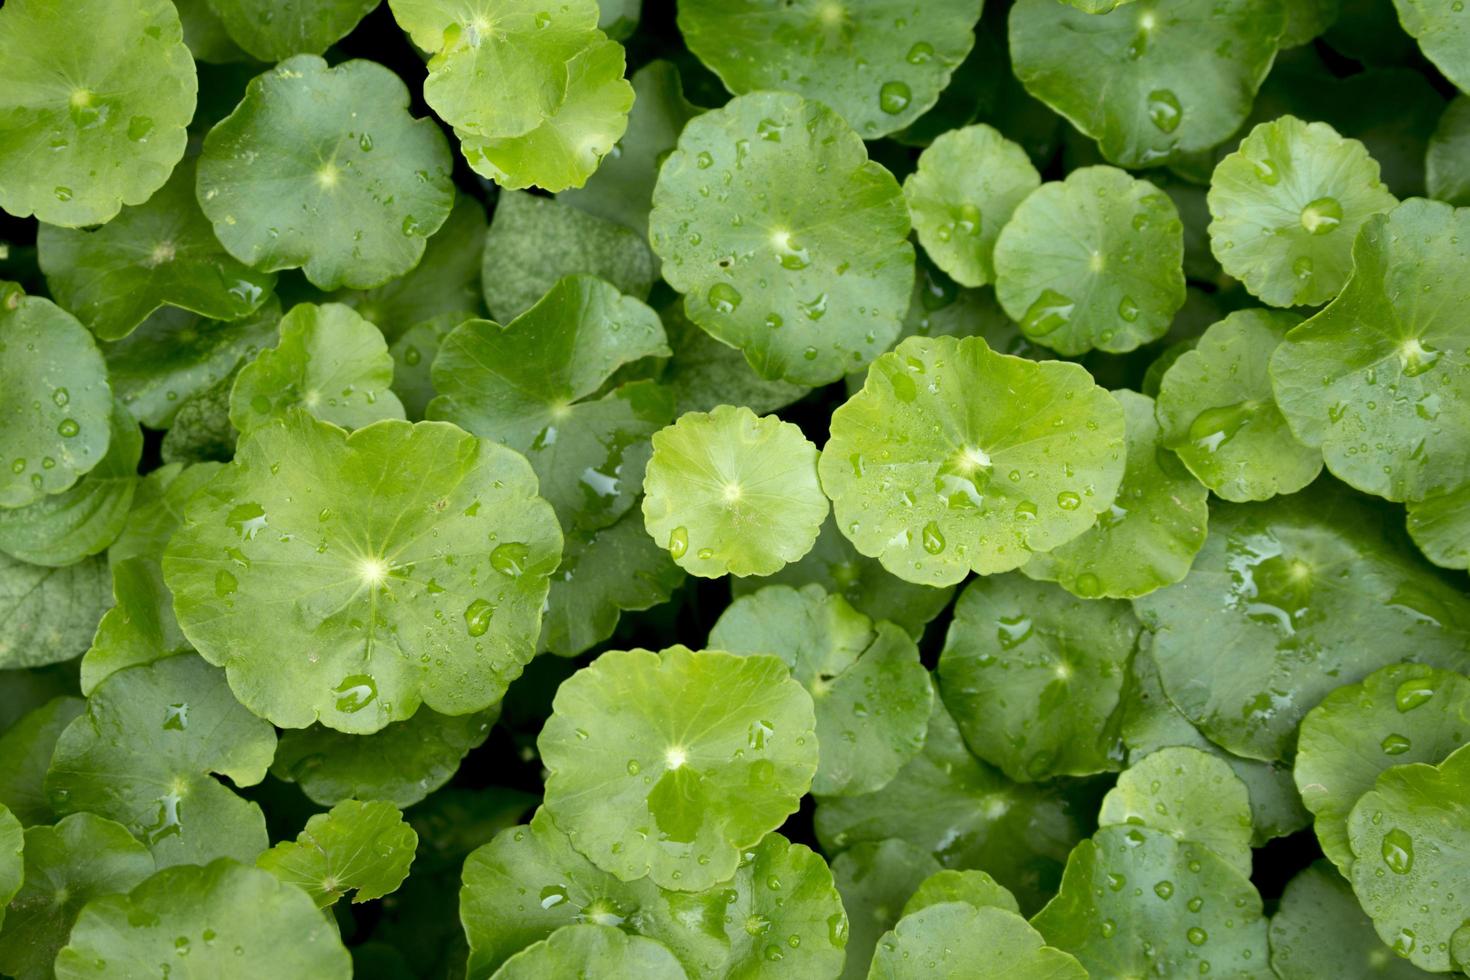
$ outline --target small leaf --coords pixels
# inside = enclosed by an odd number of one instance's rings
[[[110,603],[107,562],[98,556],[59,569],[22,563],[0,552],[0,669],[33,668],[69,660],[86,650],[98,623]]]
[[[956,870],[944,869],[925,879],[904,905],[902,914],[906,916],[932,905],[950,902],[962,902],[978,908],[993,907],[1019,913],[1019,907],[1013,895],[985,872],[977,869]]]
[[[566,925],[546,939],[532,944],[505,962],[494,974],[495,980],[533,980],[553,976],[635,976],[652,980],[683,980],[687,975],[668,947],[650,939],[626,933],[611,926],[592,923]]]
[[[313,815],[294,842],[282,842],[261,854],[255,863],[280,879],[303,888],[321,908],[327,908],[351,890],[354,904],[376,899],[396,890],[407,876],[418,844],[418,835],[403,819],[401,812],[392,803],[345,801],[335,805],[329,813]]]

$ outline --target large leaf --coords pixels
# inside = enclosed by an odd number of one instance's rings
[[[1269,928],[1272,971],[1281,980],[1318,980],[1323,976],[1368,978],[1381,977],[1390,980],[1423,980],[1427,975],[1380,941],[1373,932],[1372,920],[1362,911],[1350,885],[1327,862],[1318,860],[1295,876],[1287,885]]]
[[[957,901],[931,906],[905,916],[879,942],[868,976],[870,980],[926,980],[937,975],[1012,980],[1086,980],[1089,974],[1072,955],[1046,945],[1043,937],[1015,912],[996,908],[977,908]]]
[[[671,951],[661,943],[641,936],[630,935],[613,926],[594,923],[581,923],[562,927],[546,939],[534,943],[512,957],[495,972],[495,980],[535,980],[555,976],[634,976],[651,980],[685,980],[687,975]]]
[[[209,7],[219,19],[231,39],[257,60],[268,62],[280,61],[299,53],[321,54],[332,44],[352,31],[359,21],[378,5],[378,0],[206,0]]]

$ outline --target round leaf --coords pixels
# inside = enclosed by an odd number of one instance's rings
[[[345,801],[335,805],[329,813],[313,815],[294,842],[281,842],[259,856],[256,865],[307,892],[319,907],[326,908],[352,890],[354,904],[376,899],[396,890],[408,875],[418,842],[417,834],[404,820],[398,808],[389,803]]]
[[[690,50],[736,94],[773,89],[793,91],[832,107],[868,140],[907,126],[933,106],[974,43],[973,29],[982,9],[979,0],[908,0],[877,5],[803,0],[799,3],[771,4],[754,0],[687,0],[679,6],[678,26]]]
[[[1297,437],[1308,445],[1321,447],[1329,471],[1355,488],[1397,500],[1413,500],[1459,487],[1470,470],[1470,322],[1459,314],[1470,293],[1463,271],[1470,258],[1470,212],[1415,198],[1385,215],[1374,216],[1362,227],[1353,249],[1354,271],[1342,293],[1320,313],[1292,330],[1272,356],[1270,371],[1278,403]]]
[[[109,446],[112,403],[105,364],[90,334],[71,316],[47,300],[0,289],[0,507],[17,508],[65,490],[101,461]]]
[[[982,908],[951,901],[907,914],[880,940],[868,974],[869,980],[926,980],[937,975],[1023,980],[1086,980],[1088,972],[1071,954],[1046,946],[1044,938],[1017,913],[1000,908]]]
[[[721,405],[709,413],[686,413],[673,425],[653,434],[653,451],[644,479],[642,508],[647,532],[689,573],[703,577],[767,575],[810,552],[829,507],[817,477],[818,452],[795,425],[771,416],[760,418],[747,408]]]
[[[1148,181],[1135,179],[1113,167],[1089,167],[1071,172],[1063,182],[1048,182],[1023,200],[999,236],[994,256],[997,299],[1029,340],[1070,357],[1095,348],[1114,353],[1129,351],[1162,336],[1185,299],[1182,226],[1172,200]]]
[[[63,568],[51,568],[20,562],[0,552],[0,669],[33,668],[72,659],[87,650],[98,623],[110,603],[107,561],[97,556]]]
[[[1267,499],[1275,495],[1294,493],[1311,483],[1321,471],[1321,452],[1297,441],[1275,401],[1268,369],[1273,351],[1300,318],[1291,312],[1250,309],[1234,312],[1208,328],[1191,350],[1182,353],[1162,375],[1156,411],[1163,442],[1205,486],[1224,499],[1239,502]]]
[[[1464,8],[1454,6],[1455,0],[1393,0],[1404,30],[1418,41],[1421,51],[1446,77],[1463,91],[1470,91],[1470,30],[1461,14]]]
[[[83,657],[80,680],[82,692],[89,695],[102,680],[122,669],[154,662],[190,649],[179,628],[172,607],[172,597],[165,585],[156,559],[135,557],[111,561],[114,605],[102,617],[91,645]]]
[[[1268,973],[1267,925],[1258,891],[1242,873],[1203,845],[1178,841],[1166,833],[1140,827],[1106,827],[1072,851],[1059,893],[1031,922],[1050,944],[1073,954],[1096,977],[1199,975],[1257,978]]]
[[[789,93],[762,92],[739,97],[690,121],[660,171],[650,218],[650,241],[669,284],[684,295],[687,316],[719,340],[740,348],[760,375],[806,385],[826,384],[874,359],[896,337],[913,282],[913,247],[906,240],[911,227],[901,188],[889,172],[869,159],[861,138],[829,108]]]
[[[1337,688],[1303,719],[1298,740],[1294,775],[1307,808],[1316,816],[1315,829],[1324,853],[1345,876],[1354,862],[1349,842],[1347,818],[1358,798],[1372,789],[1379,774],[1392,767],[1414,763],[1437,763],[1470,740],[1470,678],[1418,664],[1392,664],[1368,676],[1362,682]]]
[[[1281,980],[1318,980],[1323,976],[1368,978],[1380,977],[1392,980],[1424,980],[1425,974],[1376,938],[1370,918],[1363,912],[1349,884],[1326,861],[1317,861],[1295,876],[1286,886],[1277,913],[1272,917],[1269,929],[1272,971]]]
[[[546,939],[535,943],[513,956],[494,973],[495,980],[535,980],[555,976],[633,976],[655,980],[686,980],[687,974],[669,949],[656,941],[635,935],[629,935],[612,926],[593,923],[566,925]]]
[[[890,623],[874,623],[839,596],[830,596],[817,584],[798,590],[775,584],[734,601],[717,620],[708,641],[713,648],[746,655],[772,654],[781,658],[812,697],[816,714],[816,730],[821,753],[811,792],[833,796],[874,792],[887,784],[908,760],[922,749],[932,707],[933,689],[914,642],[902,629]]]
[[[754,371],[740,350],[725,345],[694,324],[684,315],[681,304],[675,303],[660,310],[673,355],[659,377],[660,383],[670,389],[675,401],[676,416],[691,412],[707,412],[722,404],[742,405],[759,414],[767,414],[795,402],[808,393],[808,388],[783,381],[763,378]]]
[[[946,869],[933,874],[922,883],[905,904],[902,914],[906,916],[929,906],[949,902],[962,902],[978,908],[993,907],[1019,913],[1019,907],[1014,896],[984,871],[974,869],[960,870]]]
[[[1208,200],[1213,220],[1209,229],[1211,249],[1227,273],[1241,280],[1250,292],[1271,306],[1318,305],[1335,297],[1352,272],[1352,246],[1359,229],[1370,216],[1392,209],[1398,202],[1380,180],[1378,165],[1361,142],[1343,137],[1325,122],[1308,123],[1289,115],[1255,127],[1234,152],[1222,159],[1212,175]]]
[[[263,271],[302,268],[312,284],[322,289],[375,287],[412,269],[424,255],[427,238],[444,223],[454,202],[449,149],[434,122],[409,115],[409,90],[393,72],[370,61],[352,60],[331,68],[316,55],[298,55],[252,80],[240,105],[206,135],[198,173],[198,199],[220,242],[237,259]]]
[[[1040,177],[1024,150],[988,125],[980,124],[943,133],[920,154],[916,170],[904,182],[904,192],[919,240],[934,263],[962,286],[981,287],[994,279],[993,253],[998,235],[1023,199],[1040,185]]]
[[[358,22],[378,5],[378,0],[205,0],[222,23],[230,38],[255,59],[265,62],[280,61],[298,53],[321,54],[331,45],[351,32]]]
[[[1408,505],[1408,530],[1415,543],[1430,561],[1443,567],[1463,569],[1470,568],[1470,481],[1447,494],[1436,495]]]
[[[984,574],[1008,570],[1083,533],[1111,506],[1124,471],[1124,422],[1122,409],[1080,366],[1055,362],[1039,363],[993,352],[980,338],[914,337],[874,363],[862,390],[832,414],[830,438],[819,465],[824,490],[832,498],[838,525],[861,553],[878,558],[886,569],[905,580],[932,585],[955,584],[971,570]],[[975,392],[994,393],[981,401]]]
[[[140,205],[162,186],[185,151],[185,127],[196,109],[197,79],[175,6],[167,0],[9,0],[0,14],[0,175],[0,207],[19,218],[33,215],[49,224],[71,227],[101,224],[114,217],[124,205]]]
[[[674,647],[658,655],[645,650],[606,653],[561,685],[537,744],[547,770],[545,806],[578,850],[600,867],[625,881],[648,876],[659,887],[697,891],[732,876],[742,853],[793,813],[810,784],[818,759],[812,700],[776,657],[700,652]]]
[[[1056,582],[1073,594],[1086,598],[1135,598],[1182,579],[1205,540],[1208,514],[1206,488],[1162,449],[1153,400],[1134,391],[1120,390],[1112,393],[1124,410],[1127,454],[1123,478],[1113,505],[1084,534],[1048,552],[1033,555],[1020,570],[1030,578]]]
[[[0,734],[0,805],[7,808],[25,826],[48,823],[55,817],[44,790],[44,778],[58,738],[64,729],[84,709],[84,700],[69,696],[59,696],[30,711]]]
[[[331,922],[317,912],[307,894],[264,871],[221,859],[207,865],[166,868],[126,894],[96,899],[83,908],[68,944],[56,958],[57,980],[153,974],[161,963],[176,964],[176,975],[205,978],[236,975],[244,964],[266,964],[281,976],[308,976],[322,980],[345,980],[351,976],[351,959]]]
[[[960,595],[937,667],[944,701],[974,753],[1018,781],[1042,780],[1061,775],[1084,775],[1117,768],[1117,734],[1110,722],[1117,708],[1129,661],[1141,629],[1127,602],[1079,600],[1056,586],[1012,575],[975,579]]]
[[[332,728],[362,734],[411,717],[421,703],[446,715],[472,713],[496,703],[533,654],[549,577],[560,561],[561,537],[549,505],[535,495],[536,478],[522,456],[444,423],[383,421],[348,434],[298,411],[257,429],[242,441],[234,461],[193,498],[163,560],[165,575],[184,634],[207,660],[227,668],[232,689],[253,710],[283,727],[304,727],[318,720]]]
[[[887,839],[860,843],[836,856],[832,866],[833,876],[850,920],[843,980],[861,980],[866,977],[878,940],[899,921],[905,903],[927,877],[938,870],[937,862],[922,849],[902,839]]]

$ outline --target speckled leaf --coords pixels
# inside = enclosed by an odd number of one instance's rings
[[[1470,481],[1450,493],[1432,496],[1408,505],[1408,530],[1415,543],[1430,561],[1443,567],[1463,569],[1470,568]]]
[[[98,556],[59,569],[27,564],[0,553],[0,669],[32,668],[69,660],[86,651],[96,626],[110,602],[107,562]]]
[[[905,916],[880,940],[868,976],[870,980],[926,980],[937,975],[1020,980],[1087,980],[1088,972],[1071,954],[1046,946],[1044,938],[1017,913],[999,908],[979,908],[963,903],[951,902],[929,907]]]
[[[44,790],[44,780],[56,742],[62,731],[84,708],[84,700],[74,697],[61,695],[27,713],[0,735],[0,806],[7,807],[24,826],[51,823],[55,817]]]
[[[315,721],[361,735],[411,717],[421,704],[445,714],[467,714],[496,703],[533,653],[549,577],[560,560],[561,536],[549,506],[535,494],[536,478],[522,456],[444,423],[383,421],[348,434],[298,411],[243,438],[234,462],[194,497],[163,561],[182,631],[207,660],[227,668],[236,697],[282,727],[304,727]]]
[[[313,815],[295,840],[282,842],[259,855],[256,865],[307,892],[321,909],[329,906],[351,891],[353,904],[377,899],[397,889],[408,875],[419,839],[395,805],[382,801],[361,802],[348,800],[335,805],[329,813]]]
[[[224,462],[230,460],[235,452],[238,435],[229,419],[229,398],[234,379],[233,374],[190,398],[180,405],[161,446],[161,456],[165,463],[198,463],[211,461]]]
[[[0,803],[0,900],[7,904],[21,887],[24,881],[23,860],[24,836],[22,827],[18,820],[4,805]],[[5,907],[0,905],[0,926],[5,922]]]
[[[257,60],[265,62],[281,61],[296,53],[321,54],[331,45],[351,32],[361,19],[378,5],[379,0],[207,0],[209,7],[220,19],[231,39]]]
[[[911,226],[900,186],[884,168],[869,160],[861,139],[831,109],[793,94],[767,92],[742,96],[689,122],[660,171],[650,218],[651,244],[663,262],[663,277],[684,296],[687,316],[719,340],[740,348],[760,375],[808,385],[828,383],[868,362],[893,341],[907,306],[913,279],[913,247],[906,240]]]
[[[782,823],[808,789],[818,761],[812,701],[778,658],[672,648],[657,654],[644,650],[608,652],[561,684],[537,744],[547,770],[545,806],[582,854],[623,881],[648,877],[658,886],[680,891],[699,891],[733,875],[743,851]]]
[[[867,976],[870,963],[879,938],[896,924],[907,901],[926,878],[939,869],[938,863],[922,849],[900,838],[860,843],[838,854],[832,864],[833,876],[849,918],[846,964],[841,980],[861,980]]]
[[[1359,905],[1349,883],[1325,861],[1318,860],[1295,876],[1287,885],[1269,928],[1272,971],[1281,980],[1318,980],[1322,977],[1386,978],[1390,980],[1425,980],[1426,974],[1401,957],[1374,935],[1372,922]]]
[[[240,105],[208,133],[199,165],[197,196],[221,243],[234,257],[262,271],[302,268],[312,284],[322,289],[376,287],[411,270],[424,255],[427,239],[446,221],[453,203],[449,148],[434,122],[409,115],[409,90],[395,74],[374,62],[354,59],[331,68],[315,55],[297,55],[252,80]]]

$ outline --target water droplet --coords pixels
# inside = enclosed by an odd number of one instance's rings
[[[1155,127],[1165,134],[1172,133],[1178,128],[1182,119],[1182,107],[1176,95],[1170,89],[1157,89],[1148,94],[1146,106],[1148,115]]]
[[[136,143],[145,141],[154,128],[154,121],[148,116],[135,116],[130,119],[127,131],[128,138]]]
[[[911,46],[906,56],[906,61],[911,64],[916,65],[924,64],[933,59],[935,52],[933,47],[929,43],[921,41]]]
[[[71,188],[64,186],[58,186],[54,188],[54,195],[59,201],[66,202],[70,201],[73,196],[73,192]]]
[[[1058,494],[1057,499],[1058,507],[1064,510],[1071,511],[1078,509],[1081,504],[1081,497],[1073,491],[1063,491]]]
[[[668,546],[668,550],[672,558],[676,560],[680,558],[688,551],[688,533],[686,527],[680,526],[671,530]]]
[[[882,85],[879,92],[879,106],[884,113],[895,115],[904,111],[912,101],[912,93],[910,87],[902,81],[889,81]]]
[[[1047,288],[1032,303],[1024,315],[1020,325],[1026,334],[1033,337],[1045,336],[1055,331],[1068,323],[1075,308],[1075,302],[1070,298]]]
[[[61,421],[58,425],[57,430],[60,435],[67,438],[74,437],[79,434],[80,428],[79,424],[75,419],[67,418]]]
[[[1136,322],[1140,314],[1139,308],[1133,299],[1126,295],[1120,302],[1118,309],[1118,315],[1125,321],[1131,323]]]
[[[1206,452],[1213,453],[1230,440],[1255,417],[1259,406],[1253,402],[1242,402],[1236,404],[1212,407],[1200,412],[1189,426],[1188,435],[1190,442],[1196,447]]]
[[[468,634],[473,637],[483,636],[488,630],[494,611],[494,604],[483,598],[477,598],[467,606],[463,614]]]
[[[630,759],[627,763],[626,768],[628,775],[635,776],[641,772],[641,767],[637,760]]]
[[[1314,263],[1311,257],[1303,255],[1298,257],[1292,264],[1292,270],[1294,275],[1300,280],[1304,281],[1310,279],[1314,273]]]
[[[1380,744],[1381,750],[1387,755],[1393,756],[1405,753],[1411,748],[1411,740],[1402,734],[1391,733],[1383,738]]]
[[[354,713],[363,709],[377,697],[378,691],[375,681],[372,676],[365,674],[355,674],[344,678],[332,692],[338,695],[335,705],[337,710],[344,713]]]
[[[404,362],[409,366],[416,366],[422,361],[422,355],[417,347],[410,345],[404,349],[403,354]]]
[[[944,551],[946,544],[944,537],[936,523],[932,521],[924,526],[921,533],[922,546],[927,553],[937,555]]]
[[[1187,930],[1186,937],[1190,944],[1196,946],[1202,946],[1208,939],[1208,933],[1203,928],[1197,927],[1191,927]]]
[[[1439,361],[1442,355],[1439,350],[1423,343],[1417,339],[1410,339],[1402,344],[1399,349],[1400,360],[1403,373],[1406,377],[1417,377],[1431,370]]]
[[[366,133],[362,133],[359,139],[359,146],[362,152],[371,152],[375,146],[371,136]]]
[[[1313,235],[1325,235],[1338,228],[1342,220],[1342,207],[1336,199],[1331,197],[1321,197],[1307,204],[1300,213],[1300,222],[1303,228]]]
[[[569,896],[566,888],[559,884],[545,886],[540,892],[539,899],[541,908],[545,910],[553,908],[567,901]]]
[[[215,581],[215,593],[217,597],[224,598],[234,594],[238,588],[238,582],[235,576],[229,571],[225,569],[221,569],[216,572]]]
[[[165,715],[162,725],[163,730],[178,731],[185,731],[188,726],[188,719],[189,705],[185,703],[176,703],[168,706],[165,710]]]
[[[707,294],[707,300],[711,308],[722,314],[731,314],[738,308],[743,298],[739,291],[728,283],[719,282],[710,287]]]
[[[1115,892],[1120,891],[1126,886],[1127,880],[1125,876],[1118,873],[1110,873],[1106,875],[1106,881],[1109,889]]]
[[[1386,832],[1381,845],[1381,854],[1384,864],[1396,874],[1403,875],[1409,873],[1413,866],[1414,854],[1412,838],[1405,832],[1397,827]]]
[[[530,553],[528,546],[518,542],[506,542],[499,545],[492,551],[490,559],[492,567],[501,574],[511,578],[519,578],[524,572]]]
[[[700,169],[708,169],[713,166],[714,160],[711,154],[706,151],[701,151],[696,158],[696,166]]]
[[[57,407],[65,407],[69,402],[69,391],[64,387],[59,387],[53,391],[52,400]]]
[[[1095,598],[1101,595],[1102,586],[1098,576],[1091,572],[1084,572],[1078,576],[1074,584],[1075,593],[1083,598]]]
[[[1407,712],[1416,708],[1430,700],[1436,692],[1434,686],[1425,679],[1413,679],[1402,683],[1395,692],[1395,703],[1398,711]]]
[[[1174,889],[1172,882],[1167,880],[1163,880],[1156,883],[1153,890],[1158,897],[1165,900],[1169,900],[1172,896]]]

